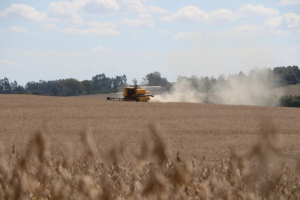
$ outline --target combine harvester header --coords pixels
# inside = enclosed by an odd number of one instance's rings
[[[135,87],[125,87],[123,91],[123,97],[125,98],[117,98],[107,97],[107,100],[111,100],[128,101],[141,101],[146,102],[151,99],[149,98],[155,96],[151,95],[149,91],[146,91],[146,89],[140,88],[139,89],[137,85],[133,86]]]

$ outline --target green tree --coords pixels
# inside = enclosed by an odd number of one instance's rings
[[[279,77],[279,82],[282,84],[280,85],[287,84],[295,84],[300,83],[300,68],[299,70],[298,66],[290,66],[286,67],[275,67],[273,70],[274,75]]]
[[[126,85],[126,83],[127,79],[125,75],[121,76],[116,76],[115,78],[111,78],[112,86],[114,87],[112,87],[114,92],[117,92],[119,89],[121,87],[125,85]]]
[[[133,85],[137,85],[138,83],[137,79],[133,78],[132,81]]]
[[[127,83],[127,78],[125,74],[121,77],[122,81],[122,86],[126,85]]]
[[[99,74],[93,77],[92,78],[93,86],[95,90],[100,92],[101,93],[106,93],[110,92],[112,88],[111,89],[112,84],[111,83],[111,79],[108,77],[103,73],[101,74]]]
[[[88,80],[85,80],[81,82],[83,86],[84,92],[85,90],[88,95],[93,91],[93,88],[94,90],[92,82]]]
[[[243,80],[247,78],[245,74],[241,71],[239,73],[239,77],[242,81]]]
[[[9,82],[9,79],[5,77],[1,82],[3,83],[1,83],[2,85],[2,89],[4,93],[10,93],[11,91],[11,86]]]
[[[60,92],[58,87],[54,85],[53,85],[51,89],[51,92],[53,96],[59,96]]]
[[[40,95],[40,92],[35,90],[31,92],[33,93],[32,94],[36,95]]]
[[[62,80],[62,84],[66,87],[71,91],[72,95],[77,95],[82,93],[83,91],[83,86],[81,82],[75,79],[72,78],[68,79]]]
[[[298,95],[293,96],[291,95],[289,96],[285,95],[287,96],[283,96],[278,100],[280,101],[280,105],[286,107],[300,107],[300,95],[296,96]]]
[[[162,78],[160,73],[156,71],[155,72],[147,74],[142,80],[141,85],[154,86],[161,86],[166,87],[166,86],[168,82],[166,78]]]

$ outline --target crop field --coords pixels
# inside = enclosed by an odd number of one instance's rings
[[[104,95],[99,98],[54,97],[27,95],[0,95],[0,139],[1,143],[0,154],[0,199],[289,199],[300,199],[300,162],[300,122],[300,110],[296,108],[221,105],[189,103],[153,103],[107,101]]]

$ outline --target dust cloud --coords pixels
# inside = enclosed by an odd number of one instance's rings
[[[209,89],[207,89],[207,84],[205,83],[205,79],[196,77],[186,78],[179,79],[178,82],[173,84],[173,86],[169,92],[160,95],[156,95],[153,99],[153,101],[166,102],[181,102],[204,103],[209,103],[233,105],[245,105],[268,106],[278,106],[278,96],[283,95],[283,91],[278,90],[276,94],[273,93],[271,88],[273,88],[276,83],[276,77],[270,76],[270,73],[259,73],[249,76],[241,76],[237,75],[226,78],[222,78],[215,79],[215,83],[211,85]]]
[[[248,75],[243,74],[229,75],[228,77],[222,76],[212,81],[202,77],[200,78],[193,76],[189,78],[180,78],[173,85],[170,91],[164,94],[154,96],[153,101],[168,102],[183,102],[206,103],[224,104],[233,105],[247,105],[274,106],[278,105],[278,99],[283,93],[280,89],[276,89],[276,97],[272,89],[280,87],[280,81],[269,68],[276,65],[274,62],[278,56],[276,48],[262,44],[254,37],[249,37],[245,40],[244,36],[235,36],[229,37],[207,34],[197,40],[186,40],[186,42],[182,42],[182,50],[171,51],[168,60],[169,66],[174,75],[181,75],[188,76],[192,74],[223,74],[225,69],[227,73],[235,73],[241,71],[250,70]]]

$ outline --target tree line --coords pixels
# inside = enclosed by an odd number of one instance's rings
[[[283,96],[279,98],[279,102],[281,106],[288,107],[300,107],[300,95],[294,95],[296,96],[289,95],[285,95],[287,96]]]
[[[272,69],[268,68],[262,69],[255,68],[250,71],[247,77],[242,71],[237,74],[230,75],[226,78],[222,73],[218,78],[205,76],[206,77],[198,77],[194,75],[188,78],[184,76],[178,76],[177,80],[178,82],[183,81],[188,81],[196,91],[203,92],[213,92],[220,87],[225,87],[233,83],[246,83],[253,84],[258,82],[265,87],[270,88],[275,88],[290,85],[300,84],[300,69],[296,66],[289,66],[287,67],[276,67]]]
[[[18,85],[16,81],[9,83],[8,78],[0,79],[0,93],[4,94],[17,93],[21,94],[26,93],[40,95],[65,96],[72,96],[81,95],[85,94],[85,95],[101,93],[114,93],[119,91],[121,87],[127,86],[127,80],[126,75],[113,77],[108,77],[103,73],[92,77],[92,80],[87,80],[79,81],[73,78],[65,79],[53,80],[47,81],[41,80],[37,82],[31,81],[26,83],[25,87]]]
[[[53,80],[47,81],[41,80],[37,82],[33,81],[27,82],[25,87],[18,85],[16,81],[10,84],[8,78],[0,79],[0,93],[4,94],[17,93],[26,93],[40,95],[65,96],[87,95],[92,94],[100,94],[115,93],[121,91],[124,87],[128,85],[127,79],[126,75],[119,76],[113,77],[108,77],[104,73],[93,76],[91,80],[78,81],[78,80],[73,78],[65,79]],[[140,85],[149,86],[161,86],[165,87],[169,90],[171,88],[172,84],[168,82],[167,78],[163,78],[159,72],[155,72],[147,74],[140,83]],[[136,79],[132,80],[133,85],[139,85]]]
[[[298,66],[290,66],[286,67],[276,67],[273,69],[273,73],[278,76],[283,86],[284,85],[291,85],[300,83],[300,68],[299,70]]]
[[[18,85],[17,81],[11,82],[9,82],[9,79],[5,77],[4,79],[0,79],[0,93],[2,94],[19,93],[24,93],[25,90],[23,86],[19,85]]]
[[[0,93],[4,94],[17,93],[29,93],[42,95],[65,96],[87,95],[92,94],[96,94],[115,93],[121,91],[128,84],[126,75],[112,77],[108,77],[103,73],[92,77],[92,80],[87,80],[79,81],[73,78],[47,81],[41,80],[37,82],[31,81],[26,84],[25,87],[18,85],[17,81],[9,82],[8,78],[0,79]],[[220,86],[225,87],[235,81],[239,83],[244,82],[252,83],[258,80],[266,87],[270,88],[274,88],[289,85],[300,84],[300,70],[298,66],[289,66],[287,67],[276,67],[272,69],[268,68],[262,69],[254,69],[250,71],[248,76],[241,72],[226,77],[222,74],[218,78],[205,76],[198,77],[194,75],[190,77],[178,76],[177,82],[188,81],[194,90],[201,92],[214,92]],[[169,82],[166,77],[162,77],[158,71],[147,74],[139,84],[135,77],[132,81],[132,85],[155,86],[160,86],[165,87],[167,91],[171,90],[174,83]],[[297,97],[292,97],[288,96],[280,98],[281,104],[285,106],[290,105],[299,105],[296,103],[285,103],[288,102],[297,101]]]

